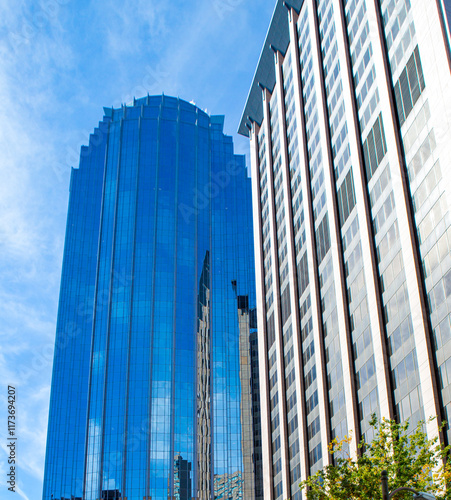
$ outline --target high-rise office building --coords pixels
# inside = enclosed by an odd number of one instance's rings
[[[451,99],[449,1],[435,0],[291,0],[277,3],[246,104],[239,132],[250,137],[254,212],[264,481],[265,499],[300,499],[298,482],[329,463],[328,442],[352,433],[353,440],[346,451],[355,457],[357,440],[372,438],[369,422],[371,414],[415,422],[438,414],[438,419],[425,425],[429,436],[437,436],[440,419],[451,420]],[[449,442],[449,431],[440,434],[440,439]]]
[[[223,134],[223,116],[209,116],[194,105],[175,98],[160,96],[140,99],[120,109],[105,109],[105,117],[81,151],[80,168],[72,170],[53,374],[43,498],[49,500],[77,498],[119,500],[213,499],[219,482],[223,498],[255,498],[254,467],[250,460],[254,449],[252,410],[249,405],[252,395],[250,358],[242,350],[254,329],[244,324],[250,317],[243,315],[242,297],[246,297],[246,307],[256,307],[252,239],[251,185],[243,156],[234,155],[232,139]],[[243,400],[249,412],[240,414]]]

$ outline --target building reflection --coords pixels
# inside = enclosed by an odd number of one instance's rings
[[[241,440],[244,474],[246,480],[243,485],[243,498],[263,499],[263,488],[261,462],[262,451],[261,446],[260,401],[259,392],[256,308],[249,309],[249,295],[237,295],[237,301],[239,332],[241,400],[240,400]],[[232,286],[236,293],[237,283],[234,279]]]
[[[210,255],[207,250],[199,283],[197,329],[197,364],[196,369],[197,383],[197,468],[196,472],[197,480],[198,500],[205,500],[210,499],[211,485],[211,368],[210,364],[211,350],[210,315]]]
[[[116,489],[109,489],[107,490],[102,490],[102,500],[127,500],[125,497],[122,499],[122,496],[120,491]]]
[[[188,460],[184,460],[180,454],[176,454],[174,461],[174,500],[192,500],[191,464]]]
[[[231,474],[223,474],[214,476],[214,500],[238,500],[250,498],[254,497],[243,497],[243,482],[242,473],[239,471]]]

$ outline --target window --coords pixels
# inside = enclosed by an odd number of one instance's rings
[[[319,443],[309,454],[310,467],[311,466],[312,466],[322,458],[322,455],[321,446]]]
[[[374,124],[363,145],[364,159],[365,168],[367,177],[367,181],[369,181],[384,158],[387,149],[382,118],[380,113]]]
[[[314,348],[314,342],[312,339],[312,341],[309,345],[304,353],[304,365],[308,362],[313,355],[315,351]]]
[[[345,178],[338,191],[338,198],[339,216],[342,228],[348,218],[356,203],[355,199],[355,195],[354,184],[353,179],[352,168],[351,168]]]
[[[306,413],[309,414],[318,404],[318,394],[316,390],[308,400],[307,399],[306,406]]]
[[[396,104],[401,127],[409,115],[425,87],[424,80],[418,47],[416,46],[413,53],[409,59],[406,65],[394,87]]]
[[[330,247],[330,237],[328,217],[327,212],[319,225],[318,229],[316,231],[317,248],[318,266],[322,262]]]
[[[289,435],[293,434],[293,433],[298,427],[298,417],[296,414],[289,423],[288,426],[288,431]]]
[[[320,421],[319,416],[314,420],[312,422],[308,427],[307,431],[308,437],[309,440],[313,438],[320,430]]]
[[[316,378],[317,374],[316,373],[316,366],[315,364],[311,370],[310,370],[305,378],[305,390],[307,390]]]
[[[296,404],[297,401],[296,392],[292,392],[294,393],[287,399],[287,412],[289,412],[293,409]]]
[[[429,172],[424,180],[415,193],[414,198],[414,206],[416,212],[421,208],[423,204],[428,198],[437,185],[442,176],[440,170],[439,161],[437,161]]]
[[[298,289],[299,297],[301,297],[307,287],[309,283],[308,266],[307,253],[304,253],[299,262],[297,266]]]
[[[282,325],[285,325],[286,321],[287,321],[291,314],[290,294],[290,290],[289,283],[284,290],[281,295],[281,304]]]
[[[274,313],[271,313],[267,323],[267,347],[268,351],[271,348],[275,341],[275,326]]]
[[[413,181],[429,158],[431,157],[432,153],[435,148],[436,144],[435,135],[432,129],[412,159],[408,167],[409,176],[411,181]]]

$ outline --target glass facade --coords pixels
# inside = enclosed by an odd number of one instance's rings
[[[194,105],[167,96],[147,97],[119,109],[105,109],[105,116],[81,151],[80,165],[72,174],[56,339],[43,498],[47,500],[77,499],[90,500],[262,498],[258,435],[258,368],[256,356],[255,293],[250,185],[243,156],[234,155],[232,139],[223,133],[223,116],[209,116]]]
[[[439,418],[424,425],[427,434],[449,444],[451,430],[440,433],[438,423],[451,418],[451,214],[450,210],[451,190],[451,55],[449,24],[449,2],[398,0],[278,0],[238,131],[250,138],[252,171],[258,325],[260,353],[263,476],[266,500],[300,499],[299,482],[335,460],[326,447],[333,439],[353,436],[341,453],[356,457],[358,440],[372,440],[371,415],[409,421],[412,426],[435,415]]]

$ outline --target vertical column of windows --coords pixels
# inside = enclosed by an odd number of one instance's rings
[[[321,312],[323,327],[331,435],[339,439],[348,433],[349,426],[354,428],[355,418],[351,402],[353,397],[352,373],[351,360],[346,354],[348,348],[346,312],[342,310],[344,297],[335,295],[340,287],[335,286],[340,270],[339,257],[333,256],[330,250],[332,245],[331,236],[338,237],[334,219],[338,215],[327,213],[327,207],[333,207],[334,194],[327,190],[334,186],[326,184],[325,180],[331,174],[322,166],[325,162],[321,161],[321,169],[315,170],[315,162],[310,168],[316,235],[316,241],[319,269],[319,282],[321,294]],[[314,15],[319,21],[319,35],[324,42],[316,57],[323,66],[319,76],[325,78],[324,84],[330,112],[336,120],[337,127],[334,131],[334,139],[330,159],[332,163],[336,158],[347,154],[346,135],[347,131],[346,124],[340,124],[339,108],[342,90],[341,82],[339,78],[339,68],[336,64],[338,50],[332,23],[333,12],[328,5],[320,5]],[[319,121],[315,120],[313,125],[317,130],[319,140],[320,131]],[[330,135],[320,141],[326,146],[325,139],[330,140]],[[312,152],[316,145],[309,143],[309,148]],[[344,355],[346,360],[346,367],[341,363]],[[308,110],[308,96],[304,99]],[[306,118],[306,126],[309,130],[309,120]],[[337,116],[333,115],[337,108]],[[343,377],[347,373],[347,380]],[[310,153],[312,160],[314,154]],[[333,183],[334,179],[328,179]]]
[[[261,211],[262,217],[262,234],[263,248],[264,278],[266,303],[267,319],[267,341],[268,355],[275,341],[274,319],[272,315],[272,321],[267,318],[271,318],[269,311],[273,303],[272,270],[271,244],[270,223],[269,209],[268,178],[266,159],[266,143],[265,124],[263,123],[258,135],[258,152],[259,158],[260,180]]]
[[[263,124],[258,134],[258,151],[259,159],[260,181],[261,205],[262,234],[263,248],[264,272],[265,291],[266,311],[270,309],[273,302],[272,280],[273,281],[271,269],[272,262],[271,249],[272,242],[271,238],[270,227],[269,194],[268,178],[271,175],[267,172],[266,153],[266,139],[265,124]]]
[[[271,446],[272,470],[272,482],[275,498],[278,490],[282,491],[282,469],[280,423],[280,414],[277,365],[278,357],[276,338],[276,324],[274,306],[274,294],[279,292],[274,289],[272,263],[272,257],[271,218],[269,190],[272,177],[267,160],[267,138],[266,124],[264,121],[258,135],[258,146],[260,177],[261,206],[262,218],[262,231],[264,268],[266,312],[266,331],[268,366],[269,411]],[[275,137],[273,132],[271,137]]]
[[[99,497],[100,492],[103,425],[103,408],[107,354],[107,339],[109,307],[102,304],[109,303],[112,285],[110,281],[111,277],[112,252],[117,190],[117,172],[121,125],[121,121],[112,121],[108,136],[108,149],[106,157],[106,169],[102,205],[101,235],[97,276],[95,304],[95,314],[93,332],[93,342],[91,358],[90,386],[87,437],[87,451],[85,471],[85,490],[84,494],[88,500],[93,500]]]
[[[280,126],[280,122],[273,127],[278,133],[278,138],[273,134],[273,140],[279,145],[276,150],[279,155],[275,160],[274,165],[278,164],[278,170],[274,172],[276,205],[276,218],[278,241],[279,278],[281,292],[280,297],[281,318],[283,339],[283,371],[285,390],[285,426],[288,431],[289,462],[290,482],[295,481],[292,476],[292,471],[296,473],[296,464],[299,464],[299,442],[297,431],[290,428],[288,424],[297,414],[297,398],[294,373],[294,360],[295,356],[292,331],[291,302],[291,296],[288,272],[288,254],[287,227],[285,215],[285,202],[290,193],[285,192],[286,181],[283,177],[286,171],[282,166],[282,142]],[[274,106],[277,104],[278,90],[282,91],[282,82],[277,80],[276,89],[273,94]],[[275,462],[275,473],[278,469],[279,462]],[[277,119],[277,113],[273,113],[271,121],[273,123],[273,116]],[[278,63],[276,59],[276,72]],[[287,67],[284,60],[284,67]]]
[[[269,382],[271,434],[272,466],[274,494],[274,498],[278,498],[278,488],[282,488],[282,466],[281,443],[280,414],[278,382],[279,376],[277,366],[277,352],[275,340],[275,324],[274,313],[272,313],[267,323],[268,333],[268,337],[271,341],[274,338],[272,345],[268,352],[268,372]]]
[[[82,497],[83,493],[83,480],[85,456],[85,446],[88,390],[93,312],[92,307],[95,291],[97,258],[106,139],[108,135],[108,122],[105,117],[90,137],[89,146],[82,146],[79,169],[72,169],[67,228],[56,335],[54,364],[47,444],[46,471],[44,482],[44,498]],[[65,437],[67,446],[63,447],[59,446],[61,436]],[[66,461],[72,465],[64,469],[58,466]]]
[[[347,128],[346,121],[342,119],[344,112],[344,106],[342,96],[342,85],[340,75],[340,68],[337,56],[337,46],[332,6],[331,2],[317,2],[317,9],[322,56],[328,111],[331,123],[331,141],[333,162],[343,169],[347,166],[344,162],[349,155],[349,147],[347,139]],[[337,315],[335,289],[333,281],[333,263],[329,256],[320,274],[320,281],[322,292],[322,299],[321,306],[325,328],[324,332],[326,349],[327,376],[329,395],[332,438],[342,439],[347,433],[347,423],[345,409],[345,398],[343,380],[343,370],[341,356],[340,341],[337,329],[332,326],[338,322]],[[329,221],[327,214],[317,231],[321,254],[319,259],[325,257],[330,246],[329,235]],[[324,180],[322,175],[321,184],[317,181],[314,187],[323,184]],[[347,453],[347,449],[342,452]]]
[[[368,309],[367,291],[364,275],[358,216],[355,207],[356,203],[353,172],[351,164],[350,149],[345,113],[345,106],[340,64],[337,54],[337,42],[332,3],[322,0],[318,2],[318,15],[328,111],[330,132],[341,233],[344,254],[345,274],[347,290],[347,302],[353,346],[354,368],[356,375],[356,385],[359,408],[360,430],[363,435],[370,430],[369,421],[373,412],[377,410],[378,404],[374,363],[374,353],[371,338],[371,330]],[[335,426],[334,437],[341,437],[346,433],[345,420]],[[333,385],[337,372],[341,373],[341,360],[337,360],[337,365],[329,375],[329,384]]]
[[[154,253],[153,243],[154,225],[153,211],[155,196],[155,181],[156,147],[145,139],[150,136],[156,137],[157,129],[157,120],[141,119],[138,176],[138,189],[134,254],[132,317],[132,332],[130,346],[130,356],[131,362],[129,374],[128,414],[127,419],[127,453],[125,467],[126,475],[124,496],[131,497],[135,494],[146,491],[146,474],[148,451],[148,438],[140,433],[142,422],[147,421],[149,405],[150,373],[150,353],[151,339],[149,335],[151,328],[152,277]],[[124,275],[120,277],[123,284],[127,283],[129,276]]]
[[[379,101],[379,91],[377,87],[373,58],[373,49],[369,35],[370,30],[367,17],[365,0],[346,0],[345,5],[347,31],[350,49],[355,92],[359,116],[367,184],[370,198],[373,232],[375,238],[384,312],[384,320],[388,343],[388,347],[397,415],[402,419],[413,417],[413,425],[419,419],[424,417],[421,408],[421,399],[411,316],[399,236],[398,222],[394,203],[392,182],[386,154],[387,150],[384,127]],[[365,334],[355,347],[357,355],[365,346],[366,340]],[[397,369],[404,363],[408,356],[414,361],[408,364],[408,372]],[[370,412],[373,402],[371,399],[365,403]],[[371,373],[372,366],[366,365],[366,374]],[[403,383],[407,377],[408,383]],[[410,411],[405,410],[410,405]],[[404,374],[400,379],[399,373]]]
[[[350,47],[355,89],[361,130],[362,135],[365,136],[374,123],[374,117],[380,101],[379,92],[375,82],[375,68],[372,60],[373,48],[369,37],[370,29],[366,13],[366,7],[365,0],[346,0],[346,18]]]
[[[272,152],[274,187],[275,211],[276,218],[277,246],[279,266],[279,279],[281,292],[286,285],[288,276],[287,249],[284,200],[286,195],[283,185],[283,169],[281,168],[282,162],[279,117],[280,111],[277,100],[277,92],[273,92],[270,102],[270,114],[271,136]]]
[[[415,29],[411,9],[410,0],[384,0],[381,5],[385,36],[392,79],[399,122],[401,127],[409,116],[425,87],[424,77],[415,33]]]
[[[192,478],[184,482],[183,474],[179,475],[179,468],[174,465],[173,476],[174,496],[180,495],[180,490],[186,488],[196,491],[211,488],[209,473],[212,454],[211,436],[216,434],[212,429],[215,423],[220,430],[226,421],[212,419],[210,397],[211,392],[215,390],[212,381],[211,359],[212,355],[210,346],[211,298],[212,294],[210,274],[212,267],[210,255],[210,237],[209,224],[210,205],[206,203],[207,206],[193,217],[186,218],[178,211],[176,222],[177,232],[175,262],[176,276],[176,288],[174,292],[174,349],[172,355],[174,365],[173,386],[173,441],[172,448],[174,464],[177,463],[177,454],[192,464]],[[192,202],[192,194],[197,186],[201,186],[199,191],[205,193],[198,169],[198,159],[204,152],[204,143],[201,138],[208,137],[209,133],[205,127],[201,133],[195,121],[200,117],[182,101],[178,101],[176,167],[176,177],[174,181],[174,191],[177,205],[190,206]],[[213,168],[217,144],[223,139],[219,133],[211,142],[211,155]],[[197,290],[197,303],[195,307],[186,299],[193,295],[193,290]],[[192,332],[192,325],[196,325],[196,333],[188,336],[187,331]],[[189,398],[188,394],[197,394],[197,401]],[[191,425],[195,426],[195,433],[187,432]],[[229,312],[223,316],[229,317]]]
[[[295,489],[299,482],[300,472],[299,436],[298,429],[298,405],[296,389],[295,380],[295,358],[296,354],[294,349],[292,325],[290,323],[284,330],[283,342],[284,346],[284,372],[286,392],[286,416],[289,452],[290,482],[291,494],[296,492]],[[289,284],[286,289],[288,293],[290,289]]]
[[[123,491],[123,474],[124,442],[121,436],[125,431],[126,416],[128,355],[130,326],[131,280],[124,283],[123,280],[113,279],[112,283],[108,349],[104,426],[103,476],[102,485],[103,490],[109,490],[113,482],[119,491]],[[121,141],[115,233],[112,270],[113,276],[133,276],[133,246],[129,243],[134,241],[136,198],[137,155],[138,149],[138,120],[124,120]]]
[[[311,34],[308,19],[308,6],[306,2],[301,11],[297,24],[302,85],[309,165],[315,228],[323,224],[319,216],[325,217],[323,208],[325,204],[324,179],[319,140],[318,113],[316,103],[316,92],[314,88],[313,61],[312,55]],[[318,392],[317,380],[312,380],[308,384],[307,374],[317,372],[315,351],[319,352],[320,346],[314,342],[311,302],[306,279],[307,269],[307,261],[303,255],[297,252],[297,264],[301,278],[300,309],[302,346],[303,356],[306,409],[306,423],[308,427],[308,441],[310,474],[322,468],[323,463],[320,428],[314,423],[319,421]],[[322,244],[324,249],[330,240],[328,228],[322,236]],[[318,265],[323,259],[317,250]],[[297,241],[303,244],[302,231]],[[317,243],[321,244],[317,237]],[[304,284],[306,289],[302,290]]]
[[[159,128],[158,177],[158,195],[156,205],[156,233],[155,244],[157,250],[155,256],[154,304],[155,312],[153,328],[152,381],[152,394],[150,444],[150,482],[149,495],[153,497],[163,496],[163,492],[167,490],[167,482],[173,472],[172,428],[173,410],[172,394],[173,366],[172,360],[174,345],[174,309],[175,265],[174,261],[176,238],[176,207],[174,193],[174,178],[176,170],[177,130],[175,102],[165,97],[160,112]]]
[[[261,405],[260,409],[261,445],[261,458],[262,468],[265,472],[262,477],[262,487],[264,491],[272,489],[272,474],[267,473],[271,468],[270,460],[272,455],[271,443],[270,413],[269,360],[268,354],[270,347],[268,336],[268,329],[265,298],[267,286],[265,282],[266,272],[264,261],[269,253],[269,248],[265,253],[264,242],[268,236],[264,237],[263,232],[264,224],[268,225],[269,212],[263,217],[263,207],[267,202],[268,194],[267,183],[268,175],[263,164],[266,160],[264,152],[265,148],[265,120],[260,126],[253,122],[251,133],[252,194],[254,221],[260,220],[260,224],[254,223],[254,241],[257,246],[255,254],[257,303],[261,304],[261,314],[257,314],[258,332],[258,368]]]
[[[237,291],[242,290],[245,281],[238,265],[238,256],[246,258],[246,250],[239,238],[238,221],[245,227],[247,220],[245,215],[240,217],[236,209],[225,211],[225,207],[234,205],[239,198],[245,206],[244,192],[240,197],[236,191],[238,184],[238,177],[233,177],[228,187],[219,191],[215,197],[211,189],[211,217],[215,222],[211,229],[212,248],[215,257],[212,261],[212,297],[211,314],[212,346],[211,357],[212,361],[211,378],[213,397],[212,420],[213,431],[214,467],[213,473],[217,474],[219,469],[226,471],[230,476],[238,471],[244,476],[248,469],[243,469],[243,463],[247,458],[242,456],[242,446],[246,446],[246,452],[250,451],[243,441],[243,426],[246,422],[244,416],[241,424],[239,412],[245,400],[241,399],[241,404],[229,404],[230,401],[240,401],[240,375],[244,377],[246,370],[246,353],[240,354],[240,342],[231,342],[231,333],[239,338],[240,333],[248,338],[250,325],[246,322],[245,331],[239,329],[233,314],[236,305],[230,301],[233,291],[228,276],[238,276]],[[224,140],[222,128],[212,122],[210,129],[211,147],[211,179],[233,160],[233,149],[231,141]],[[237,494],[242,495],[242,486],[237,487]],[[226,495],[230,494],[230,486],[227,484]],[[225,301],[219,308],[218,301]],[[238,363],[241,355],[242,366]],[[243,301],[239,299],[238,304]]]
[[[307,261],[305,243],[306,239],[305,228],[305,219],[303,207],[303,192],[301,182],[300,161],[299,152],[298,135],[297,131],[298,125],[295,111],[294,88],[291,52],[289,50],[287,56],[284,61],[283,66],[284,90],[285,114],[285,119],[287,135],[288,155],[290,178],[292,207],[293,223],[295,241],[298,289],[300,300],[306,289],[309,281],[308,272],[305,265]]]
[[[305,243],[305,229],[304,212],[302,204],[302,193],[300,178],[300,164],[297,125],[295,110],[292,51],[288,50],[282,66],[283,86],[283,96],[285,108],[285,123],[288,157],[288,170],[290,174],[290,194],[293,222],[293,232],[296,249],[298,245],[302,246],[302,233]],[[291,498],[296,499],[296,495],[300,494],[298,485],[301,475],[298,421],[298,409],[301,408],[300,402],[296,402],[295,375],[295,356],[291,323],[284,334],[285,368],[285,384],[287,392],[287,413],[291,490]],[[302,257],[306,260],[306,249],[302,248],[302,255],[300,247],[296,254],[296,273],[299,284],[298,262]],[[302,295],[307,285],[301,291],[298,286],[299,297]],[[308,270],[304,270],[306,275],[308,283]]]
[[[400,74],[403,70],[407,61],[414,50],[416,43],[415,28],[411,11],[411,5],[410,0],[382,0],[381,5],[386,42],[389,55],[389,60],[393,81],[395,83]]]
[[[285,194],[283,179],[280,127],[279,122],[281,110],[279,108],[277,96],[277,89],[275,89],[270,99],[269,110],[271,137],[271,150],[273,170],[273,183],[276,225],[275,225],[278,268],[278,277],[279,289],[274,291],[280,298],[281,335],[283,343],[283,350],[279,355],[278,365],[283,369],[286,358],[286,325],[290,312],[288,277],[287,246],[285,219],[285,206],[284,202]],[[287,417],[282,410],[283,405],[276,391],[277,397],[276,412],[271,416],[273,432],[272,440],[277,449],[273,448],[273,466],[274,498],[281,497],[283,490],[283,473],[282,468],[283,458],[280,440],[285,438],[282,434],[282,427],[279,419]],[[279,372],[279,388],[284,382],[284,372]],[[286,393],[280,396],[285,399],[289,405],[289,398]],[[275,346],[279,345],[275,342]]]
[[[298,439],[293,444],[301,443],[300,462],[294,456],[291,466],[292,485],[291,492],[292,498],[297,500],[301,498],[295,480],[301,473],[303,478],[311,473],[312,467],[317,470],[330,460],[326,451],[330,436],[330,430],[325,392],[326,388],[326,378],[324,374],[324,354],[320,313],[318,309],[319,299],[319,289],[316,252],[309,166],[303,86],[299,48],[300,43],[299,34],[304,32],[299,25],[308,21],[308,5],[305,1],[299,16],[292,8],[289,14],[290,48],[290,59],[284,68],[285,91],[286,119],[288,166],[290,170],[291,208],[294,223],[293,232],[295,243],[295,270],[297,285],[298,312],[295,318],[297,325],[295,343],[300,354],[299,379],[298,384],[302,400],[298,401],[298,415],[294,415],[289,424],[289,432],[295,433],[298,425]],[[311,91],[313,82],[310,78],[307,83]],[[316,425],[321,419],[323,426]],[[294,92],[291,91],[293,78]],[[292,108],[296,112],[292,118]],[[308,40],[307,33],[304,41]]]

